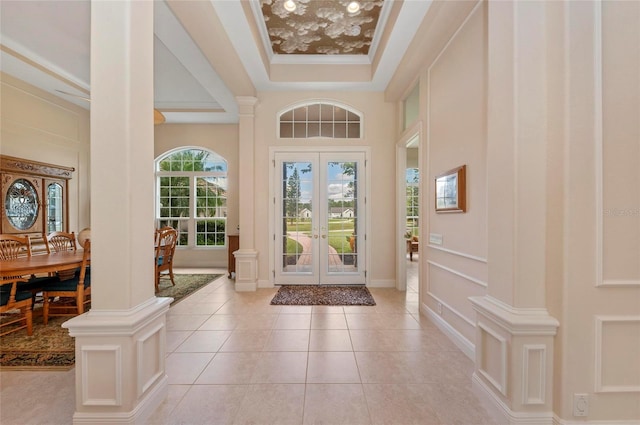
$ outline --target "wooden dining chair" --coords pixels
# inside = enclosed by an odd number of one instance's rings
[[[22,256],[31,256],[31,242],[29,236],[27,235],[0,234],[0,260],[8,260],[15,259]]]
[[[30,257],[32,253],[31,239],[29,235],[0,234],[0,261],[5,260],[10,260],[25,256]],[[42,291],[43,287],[48,281],[48,277],[29,275],[31,276],[14,276],[21,279],[17,283],[17,289],[19,292],[24,291],[30,292],[32,300],[32,308],[36,302],[36,295]]]
[[[159,283],[161,274],[167,273],[169,275],[172,285],[175,286],[173,271],[173,259],[177,243],[177,239],[178,235],[176,229],[166,226],[160,229],[159,229],[156,237],[155,260],[155,291],[159,292]]]
[[[74,232],[53,231],[46,238],[47,245],[51,252],[55,252],[76,251],[77,244],[75,234]],[[50,276],[59,276],[63,279],[65,279],[73,276],[74,271],[54,272],[50,273]]]
[[[43,293],[44,302],[43,309],[43,323],[47,325],[49,317],[58,316],[74,316],[82,314],[90,307],[91,295],[90,265],[91,243],[88,238],[85,242],[82,262],[81,266],[72,278],[63,280],[59,277],[45,286]]]
[[[37,232],[39,233],[33,233],[25,234],[30,238],[31,251],[31,255],[41,255],[48,254],[52,251],[50,251],[46,233]]]
[[[5,318],[0,325],[0,337],[26,328],[27,335],[31,336],[33,333],[32,293],[29,291],[24,291],[18,290],[18,284],[27,280],[19,277],[13,277],[0,280],[0,312]]]
[[[52,252],[72,251],[76,251],[76,238],[74,232],[69,233],[60,231],[54,231],[47,236],[47,240],[49,247]]]

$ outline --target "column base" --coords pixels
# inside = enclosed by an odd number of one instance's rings
[[[257,291],[258,260],[258,251],[251,249],[240,249],[233,253],[236,260],[236,270],[235,287],[236,291]]]
[[[473,377],[473,388],[478,395],[490,404],[507,424],[551,424],[553,417],[553,367],[554,339],[559,323],[544,308],[528,309],[515,308],[489,296],[469,298],[476,313],[475,371]]]
[[[134,424],[143,422],[160,404],[166,397],[168,389],[168,380],[165,368],[166,346],[166,317],[172,298],[158,298],[154,297],[130,310],[122,311],[92,310],[82,315],[73,318],[62,325],[69,330],[69,335],[75,338],[76,372],[76,409],[73,419],[73,424],[98,424],[111,423]]]

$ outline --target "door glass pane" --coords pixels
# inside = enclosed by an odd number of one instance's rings
[[[327,216],[321,232],[323,238],[328,242],[325,246],[327,250],[327,272],[333,273],[356,272],[358,259],[357,246],[357,236],[356,232],[358,216],[357,193],[357,183],[358,171],[356,162],[327,162]]]
[[[15,228],[19,230],[28,230],[35,224],[39,211],[39,203],[37,191],[33,185],[27,179],[17,179],[8,188],[5,198],[5,206],[6,216],[10,224]]]
[[[63,231],[63,189],[61,185],[57,183],[52,183],[47,186],[47,232],[50,233],[56,231]]]
[[[312,164],[308,162],[283,162],[281,187],[282,191],[282,232],[280,236],[282,240],[281,267],[282,272],[311,272],[313,268],[312,237],[312,211],[313,175]]]

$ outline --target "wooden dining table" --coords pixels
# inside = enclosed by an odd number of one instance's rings
[[[83,258],[83,250],[76,251],[66,251],[47,254],[27,256],[9,260],[0,260],[0,277],[6,277],[21,276],[44,273],[61,272],[69,270],[74,270],[81,267]]]

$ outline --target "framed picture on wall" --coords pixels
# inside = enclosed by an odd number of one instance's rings
[[[466,164],[438,175],[435,178],[435,209],[437,213],[466,212]]]

